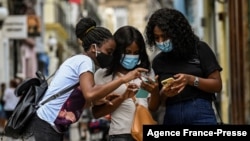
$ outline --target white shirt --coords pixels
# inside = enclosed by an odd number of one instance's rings
[[[135,108],[135,104],[132,98],[129,98],[122,102],[120,106],[113,112],[111,114],[111,122],[109,131],[109,135],[122,134],[130,134],[131,132],[132,123],[134,116]],[[113,80],[111,75],[104,77],[105,71],[107,69],[98,69],[95,74],[94,79],[95,77],[95,83],[98,84],[104,84]],[[122,95],[126,90],[127,89],[127,85],[126,84],[122,84],[121,86],[116,89],[113,93]],[[136,98],[136,102],[140,103],[141,104],[146,107],[148,107],[148,105],[147,98]],[[141,81],[138,77],[137,79],[131,81],[131,82],[137,84],[139,87],[141,82]],[[150,78],[154,78],[151,76],[155,74],[153,72],[150,77]],[[117,76],[113,79],[117,79],[119,77]]]
[[[85,102],[85,100],[81,91],[78,87],[55,99],[48,102],[42,106],[37,110],[37,115],[42,119],[53,125],[67,126],[71,124],[69,119],[66,118],[67,114],[73,115],[76,120],[76,121],[80,118]],[[79,82],[80,76],[83,73],[88,71],[94,73],[95,69],[95,66],[92,60],[88,56],[84,55],[76,55],[72,57],[67,59],[60,67],[57,71],[46,92],[41,102],[51,96],[57,93],[63,89],[67,87],[71,86]]]
[[[18,97],[14,94],[15,88],[7,88],[4,92],[3,100],[5,101],[4,108],[4,110],[9,111],[13,111],[15,108],[20,98]]]

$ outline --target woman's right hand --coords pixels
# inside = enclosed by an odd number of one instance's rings
[[[129,83],[126,90],[124,94],[122,95],[124,100],[128,98],[130,98],[134,97],[137,92],[139,88],[138,85],[137,85],[133,83]]]
[[[141,77],[141,73],[144,72],[148,72],[148,69],[142,68],[137,68],[133,70],[128,72],[127,74],[122,77],[124,83],[126,83],[134,79],[139,78]]]

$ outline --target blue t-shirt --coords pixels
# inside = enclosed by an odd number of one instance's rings
[[[46,121],[54,127],[57,131],[62,132],[66,130],[69,126],[71,124],[75,122],[80,118],[83,108],[85,104],[85,100],[79,86],[73,89],[65,94],[55,99],[48,102],[42,106],[37,110],[37,114],[39,118]],[[90,72],[95,73],[95,66],[92,60],[88,56],[84,55],[76,55],[70,58],[69,58],[61,65],[57,71],[46,92],[41,102],[51,96],[57,93],[63,89],[67,87],[71,86],[79,82],[80,75],[85,72]]]

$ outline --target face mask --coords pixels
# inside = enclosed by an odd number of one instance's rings
[[[156,46],[163,52],[170,52],[174,49],[173,48],[172,44],[169,38],[168,40],[167,40],[163,42],[156,42]]]
[[[125,57],[124,57],[122,61],[122,59],[120,60],[121,64],[124,68],[129,69],[129,70],[135,68],[136,64],[137,65],[139,61],[139,55],[125,55]],[[122,58],[124,56],[123,54]]]
[[[97,48],[95,44],[96,54],[96,58],[101,68],[105,68],[109,66],[111,64],[113,57],[114,56],[108,55],[107,54],[97,51]]]

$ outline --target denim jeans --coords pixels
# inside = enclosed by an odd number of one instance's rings
[[[52,127],[52,126],[45,121],[44,121],[35,115],[32,119],[28,126],[28,131],[27,129],[26,133],[32,134],[35,139],[35,141],[63,141],[63,134],[61,133],[56,132]]]
[[[199,98],[195,98],[197,99],[193,99],[177,103],[170,105],[166,105],[166,106],[163,125],[215,125],[217,124],[216,117],[214,110],[212,106],[212,101],[207,100]]]
[[[132,136],[131,134],[121,134],[117,135],[109,135],[109,141],[135,141]]]

